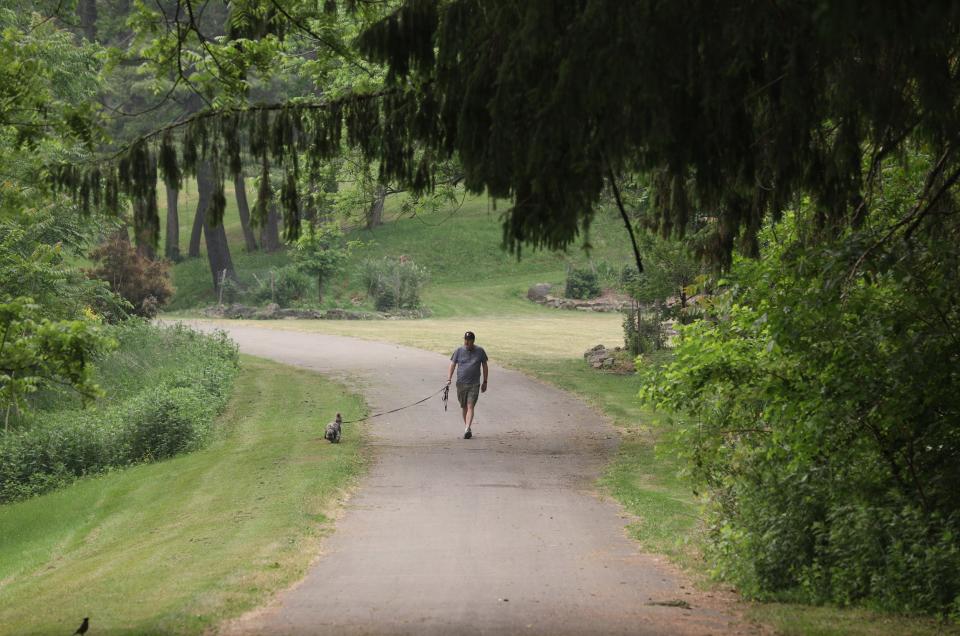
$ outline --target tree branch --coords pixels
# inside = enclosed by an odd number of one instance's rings
[[[617,205],[630,237],[638,271],[639,273],[643,273],[643,267],[640,253],[633,228],[628,215],[624,207],[612,168],[604,156],[604,161],[606,165],[611,186],[615,199]]]

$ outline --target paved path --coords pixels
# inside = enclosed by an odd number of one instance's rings
[[[737,630],[733,619],[706,603],[659,558],[641,553],[625,533],[626,520],[616,504],[598,497],[593,484],[616,447],[616,432],[583,403],[562,392],[492,364],[489,391],[480,398],[474,439],[462,440],[458,410],[442,411],[439,398],[420,406],[370,421],[375,461],[325,545],[323,554],[300,584],[282,593],[269,607],[228,626],[227,632],[241,634],[618,634],[729,633]],[[420,350],[341,337],[245,327],[228,329],[243,352],[360,381],[372,409],[376,412],[412,402],[443,386],[447,358]],[[678,599],[690,600],[693,610],[648,604]]]

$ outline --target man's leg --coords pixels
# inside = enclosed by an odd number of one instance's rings
[[[474,417],[475,403],[470,402],[468,401],[467,405],[464,410],[465,430],[470,430]]]

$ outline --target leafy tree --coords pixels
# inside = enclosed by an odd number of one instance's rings
[[[67,258],[82,256],[87,244],[86,236],[91,231],[88,223],[65,210],[56,215],[45,210],[23,211],[18,219],[0,220],[0,300],[7,300],[20,296],[30,296],[35,316],[53,319],[76,319],[92,307],[110,318],[125,316],[126,303],[112,294],[103,282],[90,280],[75,268],[67,264]]]
[[[33,318],[39,308],[30,299],[21,297],[0,303],[0,406],[4,413],[4,430],[8,431],[11,413],[18,415],[27,405],[25,398],[44,386],[63,385],[70,386],[87,399],[96,395],[98,391],[88,364],[93,354],[107,347],[108,341],[100,332],[95,322],[80,320],[54,320]]]
[[[925,219],[928,226],[914,231],[897,223],[925,186],[926,157],[909,157],[905,169],[885,162],[882,170],[885,199],[872,220],[838,240],[812,248],[805,240],[804,210],[761,232],[761,260],[738,260],[722,292],[712,298],[706,318],[683,329],[674,361],[662,368],[645,369],[643,398],[674,415],[679,449],[687,459],[698,488],[708,493],[712,551],[719,573],[735,581],[746,594],[763,598],[798,598],[812,602],[871,603],[894,610],[957,614],[960,592],[960,438],[956,424],[960,419],[960,340],[960,307],[955,296],[960,264],[955,244],[935,236],[932,225],[949,237],[957,231],[957,201],[942,199],[939,220]]]
[[[323,288],[334,275],[342,270],[350,256],[352,250],[362,244],[358,241],[345,241],[340,226],[332,222],[309,228],[294,244],[293,260],[299,270],[316,278],[318,289],[318,302],[322,302]]]
[[[271,0],[231,2],[226,35],[212,40],[190,13],[190,0],[174,0],[163,10],[143,2],[133,24],[150,46],[144,54],[160,74],[185,79],[211,96],[207,110],[177,124],[183,168],[191,172],[199,152],[230,174],[242,145],[266,170],[270,163],[282,167],[285,184],[296,184],[300,155],[319,162],[340,153],[345,142],[379,165],[381,183],[399,183],[419,192],[435,187],[435,166],[453,155],[462,163],[466,188],[513,202],[503,221],[505,245],[562,248],[587,229],[601,194],[633,171],[652,175],[658,227],[665,232],[685,230],[695,209],[709,210],[713,220],[702,250],[715,262],[728,266],[735,246],[755,255],[757,232],[766,217],[776,218],[801,195],[812,196],[811,240],[858,224],[876,208],[879,161],[915,143],[929,144],[929,176],[924,201],[935,201],[960,178],[956,149],[960,126],[954,112],[960,91],[955,60],[960,11],[954,3],[833,3],[828,6],[810,0],[783,7],[731,0],[704,8],[698,3],[603,0],[575,4],[558,0],[522,4],[473,0],[409,0],[400,4],[292,2],[281,6]],[[150,179],[149,158],[176,142],[160,130],[127,148],[129,171],[102,170],[99,185],[93,171],[62,170],[59,180],[79,193],[85,184],[139,193],[139,184]],[[272,70],[301,66],[311,70],[324,99],[285,97],[273,103],[249,105],[254,75],[267,83]],[[296,233],[301,215],[290,191],[284,198],[285,227]],[[388,67],[386,77],[358,59],[355,50]],[[314,44],[324,53],[317,60],[303,59],[303,44]],[[904,223],[932,214],[935,206],[921,205]],[[351,47],[348,35],[372,22]],[[172,15],[185,16],[178,28],[169,28]],[[189,50],[190,68],[179,64]]]

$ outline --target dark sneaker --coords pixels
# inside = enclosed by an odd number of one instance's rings
[[[468,430],[464,433],[464,439],[471,439],[472,435],[472,433],[470,429],[466,429]]]

